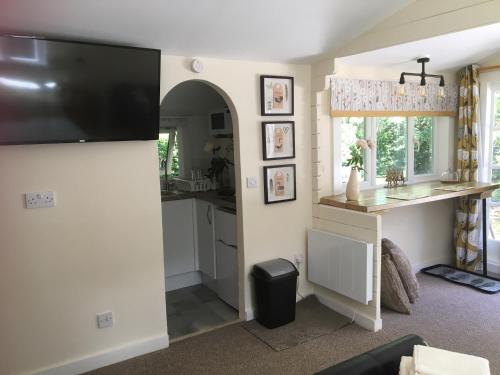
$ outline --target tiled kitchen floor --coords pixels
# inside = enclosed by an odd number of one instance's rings
[[[238,319],[238,312],[218,298],[216,293],[205,286],[201,284],[172,291],[166,293],[167,319],[168,331],[170,339],[174,339],[180,337],[197,332],[206,330]]]

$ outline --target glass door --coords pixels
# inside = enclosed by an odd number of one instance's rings
[[[491,92],[491,111],[490,133],[489,172],[489,177],[492,182],[500,182],[500,87],[497,88]],[[500,249],[500,188],[499,190],[494,191],[492,196],[489,200],[489,223],[488,234],[489,242],[493,248]]]

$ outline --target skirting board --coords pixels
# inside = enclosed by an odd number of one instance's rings
[[[195,272],[190,272],[173,276],[167,277],[165,279],[165,288],[167,292],[170,291],[195,285],[201,284],[202,282],[200,272],[194,271]]]
[[[453,256],[451,255],[449,256],[441,257],[430,259],[432,260],[427,260],[423,262],[415,263],[412,264],[412,269],[414,273],[419,273],[421,269],[437,264],[453,264]]]
[[[352,319],[354,316],[354,321],[360,326],[366,329],[374,332],[378,331],[382,329],[382,319],[376,319],[374,320],[356,312],[350,308],[344,305],[331,300],[320,295],[316,294],[320,303],[337,312],[347,317]]]
[[[90,355],[79,359],[58,364],[52,367],[39,370],[32,373],[38,375],[76,375],[129,359],[135,357],[169,347],[169,338],[168,334],[163,334],[158,336],[154,336],[147,339],[135,342]]]

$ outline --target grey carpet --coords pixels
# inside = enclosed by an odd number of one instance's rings
[[[296,319],[292,322],[280,327],[269,329],[261,325],[255,320],[246,323],[242,326],[273,349],[277,351],[285,350],[321,336],[328,335],[350,323],[349,319],[331,310],[319,302],[316,296],[309,296],[298,303],[296,309]]]
[[[421,271],[432,276],[439,277],[448,281],[477,289],[483,292],[492,294],[500,292],[500,281],[485,276],[481,276],[477,274],[456,269],[456,268],[445,265],[436,265],[422,269]]]
[[[227,327],[174,343],[168,348],[94,371],[91,375],[185,375],[192,374],[217,375],[258,374],[297,375],[310,374],[407,334],[414,333],[424,337],[431,345],[449,350],[481,356],[490,360],[491,374],[500,375],[500,294],[489,295],[430,276],[418,274],[421,297],[412,307],[412,315],[406,315],[384,310],[382,316],[384,329],[376,333],[370,332],[354,324],[349,325],[329,335],[322,336],[289,349],[278,352],[274,351],[238,324]]]

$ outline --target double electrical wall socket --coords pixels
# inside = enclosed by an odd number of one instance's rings
[[[111,311],[107,311],[109,312],[105,312],[97,314],[97,325],[99,329],[110,327],[113,325],[113,315]]]
[[[55,201],[54,192],[49,191],[47,192],[30,192],[25,194],[25,198],[26,208],[34,208],[55,207]]]

